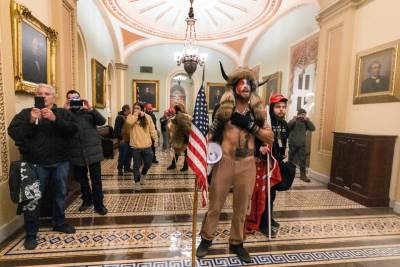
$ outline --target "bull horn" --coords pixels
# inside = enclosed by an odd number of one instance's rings
[[[219,61],[222,75],[225,80],[227,81],[228,79],[228,77],[224,70],[223,66],[221,62],[222,61]]]

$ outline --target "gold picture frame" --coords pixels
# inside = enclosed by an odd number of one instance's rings
[[[160,107],[159,106],[159,81],[157,80],[132,80],[132,102],[134,103],[139,101],[145,103],[151,103],[154,111],[158,112]]]
[[[268,80],[268,82],[261,88],[260,88],[262,92],[259,94],[261,95],[265,105],[269,104],[269,100],[270,96],[274,93],[281,93],[282,75],[282,73],[283,72],[279,71],[272,74],[263,77],[263,81]]]
[[[353,104],[367,104],[376,103],[395,102],[400,101],[400,59],[399,52],[400,40],[396,40],[373,48],[362,52],[358,53],[356,57],[355,85],[353,99]]]
[[[225,91],[225,88],[226,84],[224,83],[219,83],[207,82],[206,87],[206,95],[208,112],[211,113],[214,111],[214,108],[216,104],[218,104],[221,98],[221,97]]]
[[[100,62],[93,58],[91,59],[92,81],[92,102],[94,107],[97,108],[105,108],[106,106],[106,67],[100,63]]]
[[[55,65],[57,32],[53,29],[48,27],[32,15],[31,11],[24,6],[12,1],[11,4],[12,31],[14,66],[15,91],[34,95],[37,84],[42,83],[50,84],[55,86]]]

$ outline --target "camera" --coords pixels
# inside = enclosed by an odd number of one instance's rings
[[[83,100],[82,100],[79,98],[74,98],[70,100],[70,108],[73,110],[78,110],[82,108],[83,106]]]

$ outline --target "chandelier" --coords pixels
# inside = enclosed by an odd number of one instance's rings
[[[196,46],[195,47],[196,41],[196,35],[195,24],[197,20],[194,17],[194,13],[192,4],[194,0],[190,0],[190,6],[188,16],[185,21],[186,21],[186,29],[184,49],[183,52],[178,52],[174,53],[174,58],[178,66],[183,65],[186,72],[190,78],[197,68],[197,65],[203,66],[205,61],[207,57],[207,54],[198,54],[198,50]]]

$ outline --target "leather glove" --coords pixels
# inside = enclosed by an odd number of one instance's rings
[[[259,129],[259,128],[255,123],[252,117],[251,116],[250,112],[248,112],[244,115],[241,114],[237,112],[234,112],[231,117],[231,119],[230,119],[232,124],[238,127],[248,131],[248,132],[253,133],[257,132]]]

